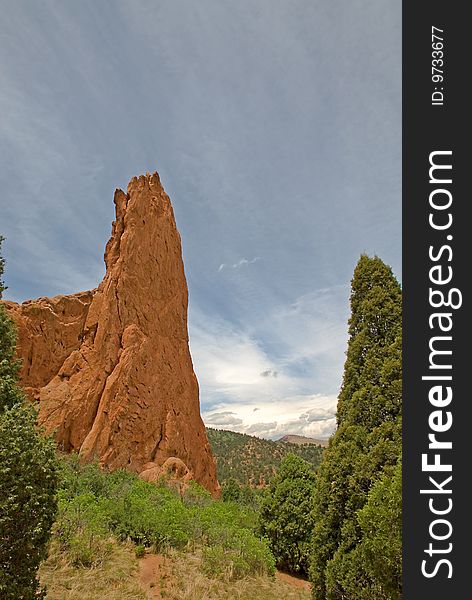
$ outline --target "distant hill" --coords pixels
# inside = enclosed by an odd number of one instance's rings
[[[317,445],[324,447],[327,447],[328,443],[328,440],[317,439],[299,435],[289,435],[284,436],[276,441],[281,442],[288,442],[293,444],[304,445],[308,444]]]
[[[207,433],[217,465],[217,473],[220,484],[224,484],[228,479],[233,478],[241,484],[256,487],[262,487],[266,485],[276,472],[283,458],[289,453],[293,453],[303,458],[312,465],[314,471],[319,466],[323,452],[322,448],[314,444],[296,444],[284,441],[271,441],[248,435],[225,430],[206,428]]]

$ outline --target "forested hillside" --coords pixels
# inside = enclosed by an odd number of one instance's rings
[[[316,470],[320,463],[323,453],[323,448],[315,445],[302,445],[279,441],[273,441],[230,431],[207,428],[207,433],[217,464],[217,471],[219,482],[223,485],[230,479],[235,479],[239,484],[260,487],[267,485],[269,481],[276,473],[284,457],[291,453],[304,458]]]

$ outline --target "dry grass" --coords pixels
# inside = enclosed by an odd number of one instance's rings
[[[48,586],[46,600],[146,600],[146,595],[139,584],[137,577],[138,563],[134,553],[134,549],[115,543],[113,544],[111,554],[105,559],[101,565],[93,568],[77,568],[70,566],[60,553],[57,544],[53,543],[48,559],[41,566],[39,575],[42,584]]]
[[[197,555],[179,554],[173,553],[172,557],[172,569],[170,578],[162,596],[168,600],[300,600],[311,600],[310,590],[296,588],[275,578],[263,577],[247,578],[233,582],[228,582],[211,579],[203,575],[199,569],[200,559]]]
[[[262,577],[248,578],[233,582],[229,582],[207,578],[200,570],[201,557],[197,554],[181,553],[171,551],[165,560],[166,568],[161,570],[162,578],[154,582],[152,594],[150,589],[146,592],[140,579],[139,562],[134,555],[134,547],[114,543],[110,554],[101,565],[93,568],[76,568],[69,565],[59,552],[57,544],[53,544],[48,560],[43,563],[40,570],[40,580],[48,589],[46,600],[145,600],[158,597],[169,600],[311,600],[311,593],[307,590],[294,587],[276,578]]]

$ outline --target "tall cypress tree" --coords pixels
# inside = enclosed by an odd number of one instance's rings
[[[392,597],[384,594],[382,582],[373,579],[372,570],[366,567],[363,540],[364,531],[359,521],[358,511],[366,505],[372,485],[382,477],[389,477],[398,461],[401,450],[401,289],[390,268],[377,257],[362,255],[354,272],[351,293],[351,316],[349,322],[349,339],[342,386],[337,409],[337,429],[326,451],[318,473],[315,489],[314,512],[315,523],[310,575],[313,583],[313,595],[316,600],[351,598],[358,600],[378,600]]]

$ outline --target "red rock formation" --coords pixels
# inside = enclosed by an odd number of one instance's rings
[[[215,466],[199,410],[198,385],[188,348],[187,315],[188,294],[182,259],[180,238],[169,199],[156,174],[132,179],[127,194],[120,190],[115,191],[116,218],[105,253],[106,275],[96,291],[26,302],[20,305],[9,302],[5,303],[19,330],[18,353],[23,360],[22,382],[33,398],[39,399],[39,419],[48,431],[54,431],[58,442],[67,451],[78,450],[84,460],[99,459],[102,464],[112,468],[125,467],[140,473],[150,463],[159,468],[170,458],[179,458],[194,478],[214,494],[219,492]]]
[[[145,465],[139,476],[142,480],[152,483],[157,483],[162,480],[170,487],[182,495],[188,487],[194,476],[192,472],[188,468],[179,458],[171,457],[166,460],[163,465],[159,466],[154,463],[149,463]]]
[[[58,372],[67,357],[81,346],[85,321],[95,291],[90,291],[68,296],[57,296],[51,299],[43,298],[27,301],[20,305],[9,301],[2,302],[9,311],[15,322],[17,327],[19,353],[22,359],[21,378],[29,397],[39,399],[39,389],[47,384]]]
[[[156,482],[162,477],[166,479],[172,479],[181,482],[186,482],[193,479],[193,474],[182,460],[172,457],[166,460],[163,465],[159,466],[152,462],[145,465],[139,476],[143,480],[151,482]]]

